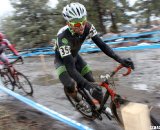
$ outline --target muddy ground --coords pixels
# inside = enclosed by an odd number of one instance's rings
[[[102,121],[97,120],[91,121],[84,119],[70,104],[67,100],[63,92],[63,88],[56,76],[54,67],[53,62],[54,56],[48,56],[43,59],[43,57],[25,58],[25,65],[16,65],[16,69],[28,76],[33,85],[34,91],[33,97],[27,97],[47,107],[64,115],[85,125],[96,130],[122,130],[115,121],[111,121],[104,117]],[[127,97],[131,101],[143,103],[157,108],[160,107],[160,70],[159,68],[160,64],[160,60],[159,49],[149,49],[149,50],[121,52],[117,52],[123,57],[131,57],[135,63],[136,68],[130,76],[122,78],[116,80],[116,89],[118,93],[122,95]],[[49,117],[12,97],[0,91],[0,130],[70,130],[75,129]],[[117,63],[102,53],[94,53],[90,54],[82,54],[83,57],[88,63],[92,68],[94,76],[98,82],[99,80],[99,75],[106,72],[110,72],[117,64]],[[154,112],[158,120],[160,116],[160,112]]]

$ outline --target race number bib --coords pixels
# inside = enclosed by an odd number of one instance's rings
[[[61,57],[63,57],[71,54],[70,47],[71,46],[61,46],[59,49],[59,50]]]

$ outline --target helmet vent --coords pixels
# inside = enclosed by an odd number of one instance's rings
[[[64,7],[62,12],[63,14],[64,19],[68,21],[70,21],[74,19],[78,19],[83,17],[87,15],[86,8],[85,9],[84,5],[81,4],[77,2],[75,3],[71,3],[67,5]]]
[[[79,15],[80,17],[80,13],[78,9],[76,8]]]

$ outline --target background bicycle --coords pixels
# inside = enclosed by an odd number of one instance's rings
[[[18,63],[19,63],[23,64],[23,60],[21,58],[17,58],[17,59],[13,61],[9,64],[5,65],[2,66],[5,66],[0,69],[0,74],[2,82],[6,88],[7,88],[13,91],[16,89],[18,89],[15,91],[17,91],[23,95],[23,94],[32,96],[33,94],[33,88],[31,83],[27,77],[28,76],[26,76],[22,73],[16,70],[14,66],[13,65],[13,64]],[[21,62],[18,62],[19,61]]]

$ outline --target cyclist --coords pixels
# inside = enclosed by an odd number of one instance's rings
[[[81,103],[81,99],[78,95],[77,93],[76,86],[80,87],[84,87],[89,91],[93,98],[97,100],[99,102],[94,102],[99,104],[100,103],[103,96],[101,88],[97,85],[94,84],[95,81],[92,75],[92,71],[88,65],[78,53],[81,47],[83,42],[88,38],[91,38],[96,45],[107,55],[112,58],[126,67],[130,67],[134,68],[133,63],[131,60],[127,59],[123,59],[113,52],[113,51],[109,46],[105,44],[97,34],[97,32],[94,26],[94,25],[87,21],[87,14],[86,9],[83,4],[77,3],[70,3],[64,7],[62,13],[64,18],[67,22],[67,25],[61,28],[58,32],[57,37],[57,41],[55,49],[55,58],[54,62],[58,76],[68,94],[78,103]]]
[[[6,39],[4,37],[3,33],[0,33],[0,60],[2,63],[1,64],[5,63],[3,64],[9,64],[9,61],[4,52],[6,48],[9,48],[15,55],[20,57],[21,58],[22,58],[18,53],[17,51],[10,42]]]

